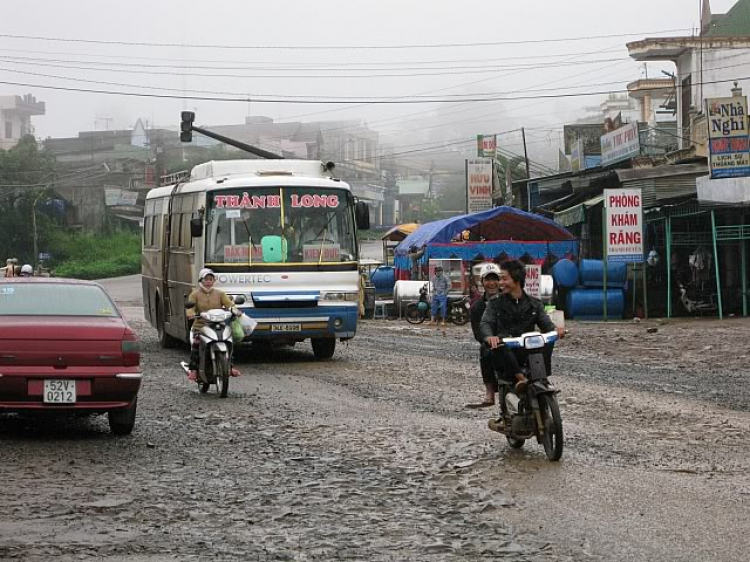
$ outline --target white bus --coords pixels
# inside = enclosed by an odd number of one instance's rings
[[[209,161],[193,168],[188,181],[154,189],[148,193],[145,206],[142,263],[143,298],[146,318],[158,331],[161,345],[168,348],[178,340],[189,341],[189,327],[185,307],[188,295],[197,285],[198,272],[205,267],[215,270],[218,287],[230,295],[245,295],[246,303],[240,308],[259,324],[248,340],[282,341],[289,344],[310,339],[316,357],[329,358],[334,354],[336,340],[348,340],[355,335],[359,310],[359,285],[357,228],[369,228],[368,205],[354,200],[349,185],[330,176],[334,165],[313,161],[286,160]]]

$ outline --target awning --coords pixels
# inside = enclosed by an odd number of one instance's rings
[[[409,223],[395,226],[386,232],[381,238],[381,240],[396,241],[400,242],[417,229],[421,225],[414,223]]]
[[[554,213],[554,221],[562,226],[566,227],[585,222],[586,210],[590,208],[603,203],[603,195],[599,195],[597,196],[565,210]]]

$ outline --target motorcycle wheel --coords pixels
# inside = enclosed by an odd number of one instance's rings
[[[542,441],[547,458],[551,461],[557,461],[562,457],[563,449],[563,426],[558,403],[554,395],[539,396],[539,402],[540,412],[545,425],[545,429]]]
[[[452,322],[457,325],[465,325],[470,319],[469,313],[465,308],[461,307],[457,307],[450,313],[449,317]]]
[[[525,443],[525,439],[515,439],[510,437],[506,437],[507,442],[510,447],[514,449],[522,449]]]
[[[215,370],[215,376],[218,393],[221,398],[226,398],[228,394],[229,384],[229,368],[228,361],[225,357],[221,357],[216,360],[214,368]]]
[[[424,322],[425,318],[424,314],[422,313],[414,303],[407,305],[407,306],[404,312],[404,316],[408,323],[413,324],[420,324]]]

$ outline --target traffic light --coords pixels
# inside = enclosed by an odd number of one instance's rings
[[[195,117],[195,113],[188,111],[183,111],[181,114],[181,131],[180,138],[181,142],[187,143],[192,142],[192,127]]]

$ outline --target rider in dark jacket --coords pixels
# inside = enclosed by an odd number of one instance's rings
[[[564,330],[556,327],[547,314],[541,301],[530,296],[523,290],[525,279],[525,265],[515,260],[501,264],[500,295],[489,302],[480,322],[480,337],[492,349],[500,348],[505,380],[516,382],[516,389],[519,393],[525,387],[526,379],[520,366],[524,358],[525,350],[510,351],[499,341],[504,337],[518,337],[524,333],[536,330],[538,326],[542,332],[557,331],[560,338],[564,336]],[[549,373],[551,360],[551,348],[545,354],[545,361]]]

